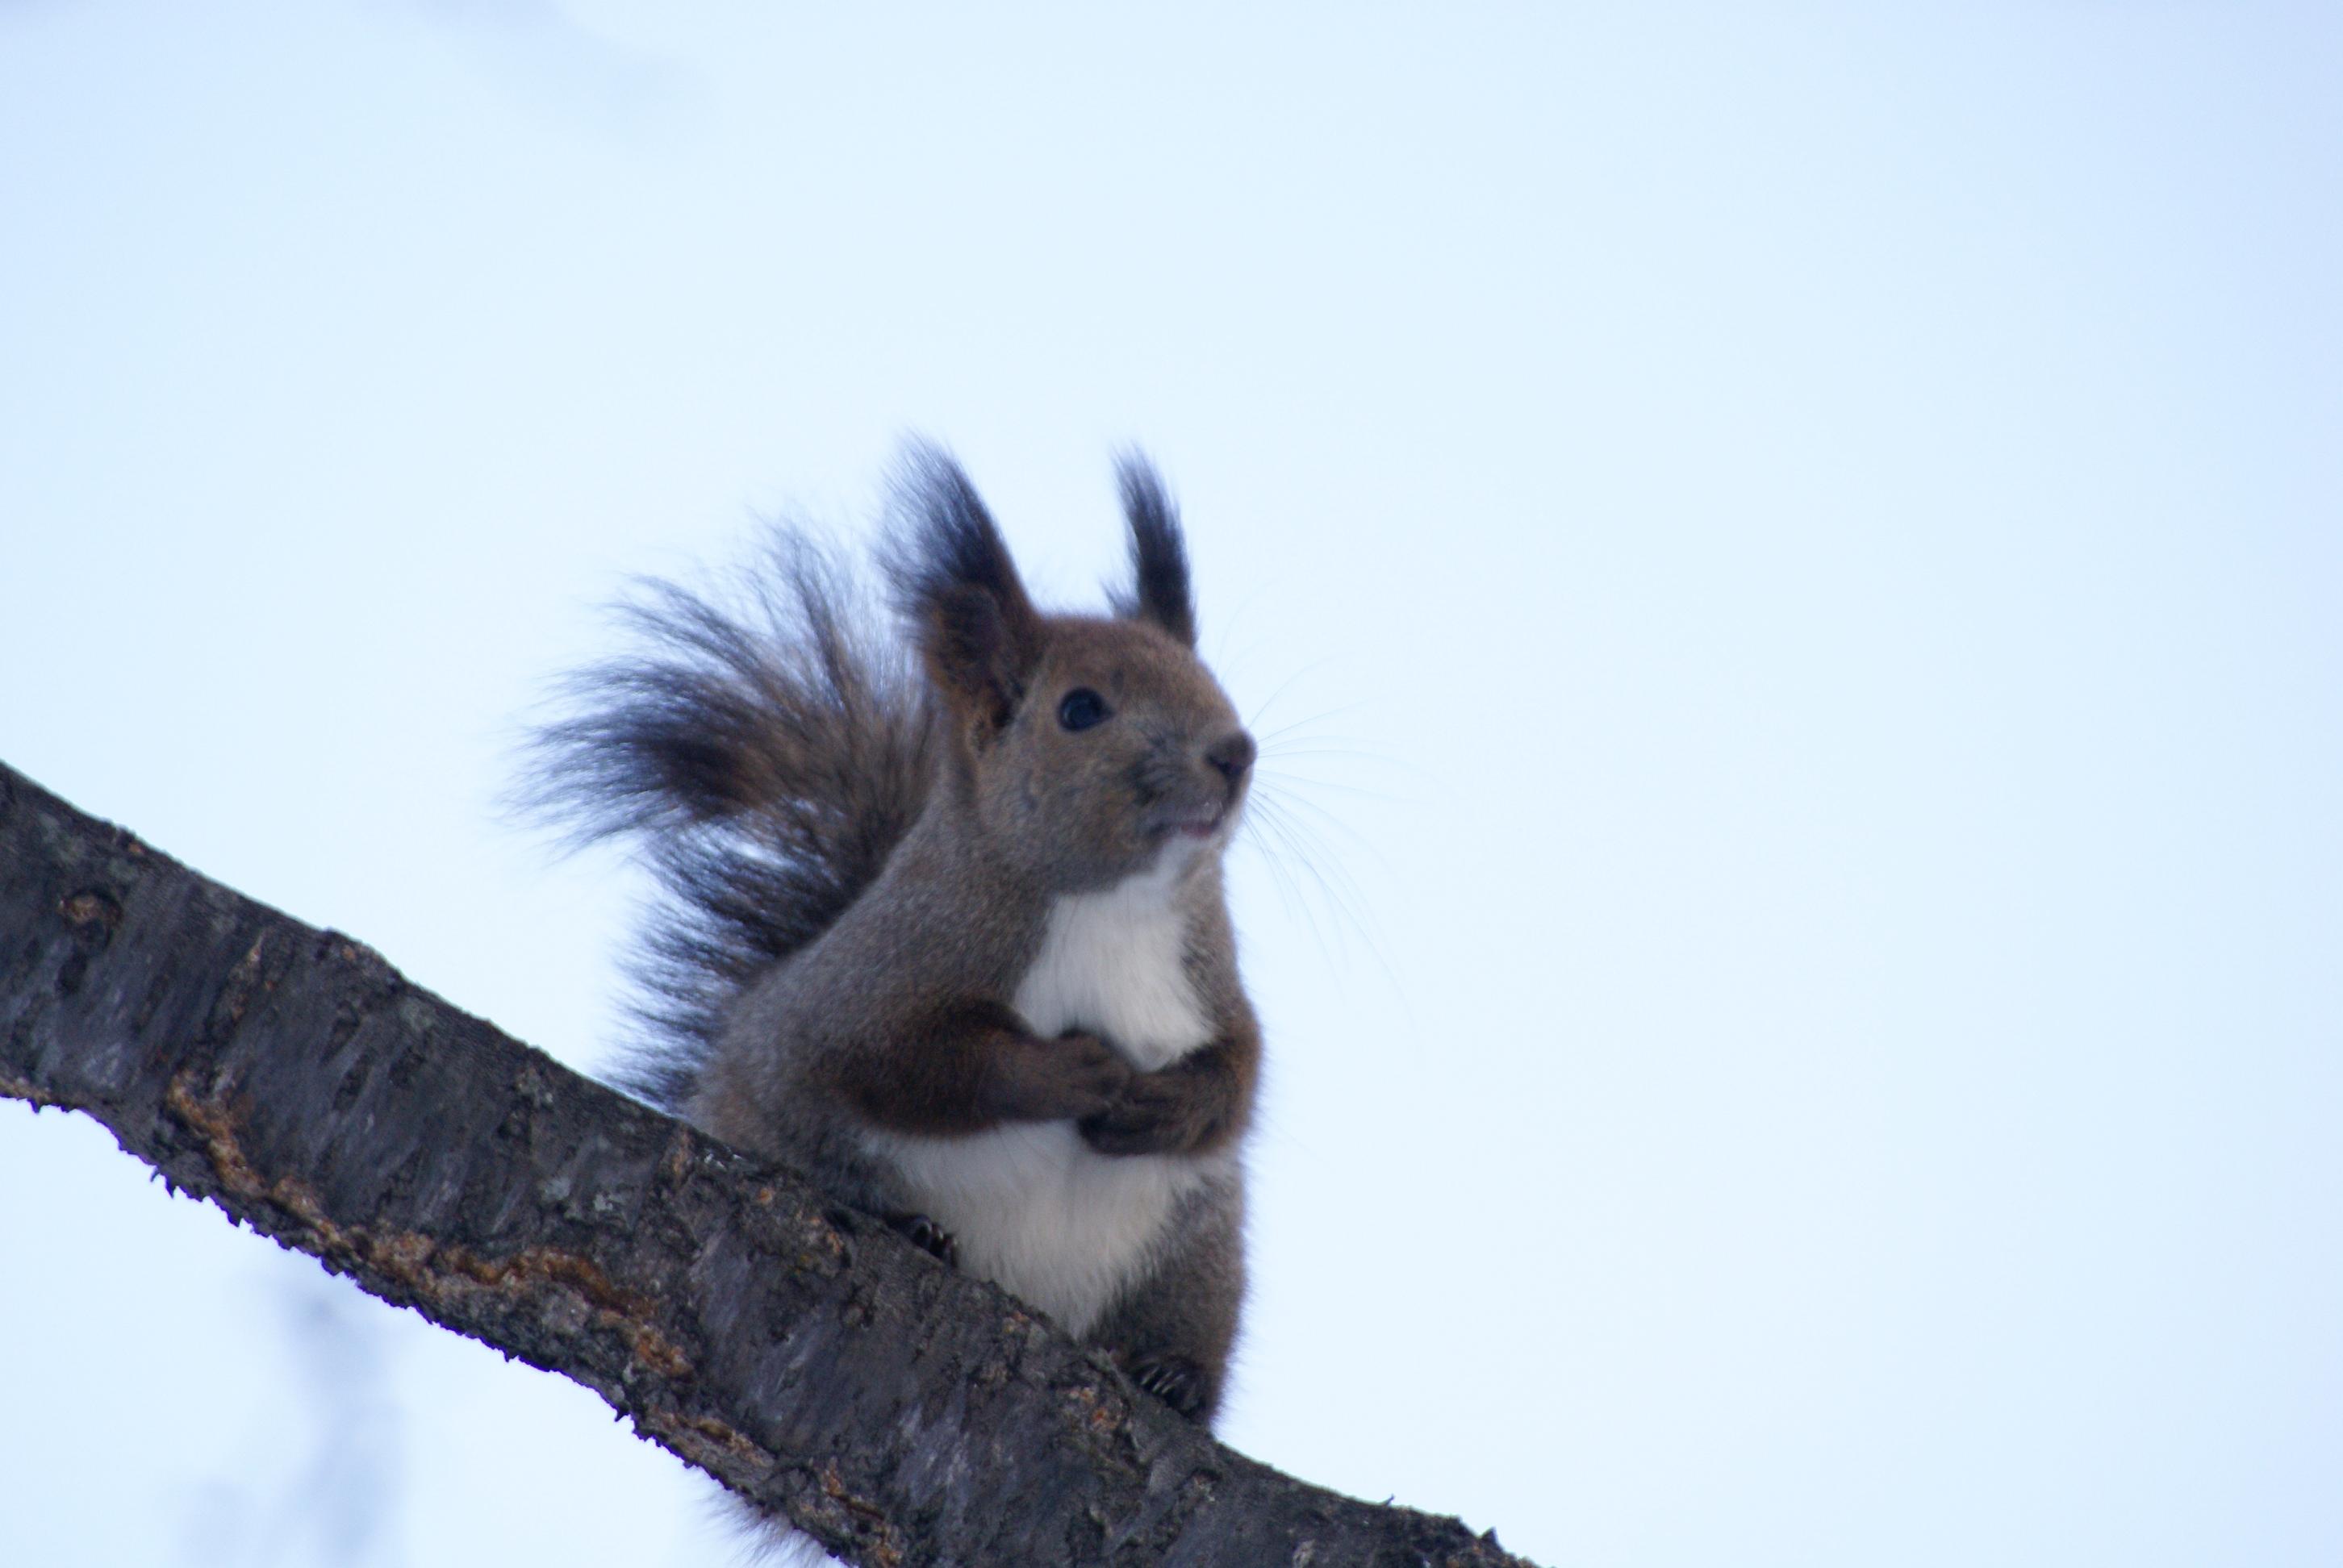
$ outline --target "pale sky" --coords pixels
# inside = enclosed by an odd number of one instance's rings
[[[2105,1],[1952,5],[848,7],[412,3],[190,5],[0,4],[0,757],[214,878],[366,942],[448,999],[589,1070],[618,1038],[632,873],[611,856],[559,860],[495,803],[548,680],[608,645],[598,611],[632,574],[720,568],[779,511],[865,531],[890,451],[915,429],[960,452],[1045,598],[1082,606],[1119,555],[1110,455],[1146,445],[1186,508],[1209,655],[1268,743],[1265,783],[1317,842],[1241,849],[1235,907],[1271,1064],[1253,1162],[1255,1292],[1224,1437],[1270,1464],[1358,1494],[1456,1514],[1549,1565],[2328,1564],[2343,1558],[2343,24],[2329,7]],[[585,1393],[377,1304],[156,1185],[89,1122],[0,1105],[0,1534],[12,1564],[721,1562],[701,1488]]]

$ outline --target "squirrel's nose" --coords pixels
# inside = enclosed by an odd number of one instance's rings
[[[1250,734],[1238,729],[1206,749],[1205,759],[1232,784],[1242,779],[1257,757],[1257,748]]]

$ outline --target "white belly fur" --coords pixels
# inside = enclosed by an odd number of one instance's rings
[[[1106,1157],[1091,1151],[1070,1122],[1010,1124],[984,1133],[950,1139],[874,1133],[874,1142],[900,1171],[918,1208],[956,1238],[962,1266],[1047,1311],[1073,1332],[1083,1333],[1147,1262],[1177,1204],[1219,1161],[1159,1155]],[[1100,893],[1061,896],[1052,907],[1041,950],[1015,992],[1014,1004],[1038,1035],[1091,1030],[1108,1040],[1142,1071],[1162,1067],[1208,1041],[1211,1030],[1184,969],[1185,919],[1172,897],[1174,876],[1169,870],[1135,877]]]

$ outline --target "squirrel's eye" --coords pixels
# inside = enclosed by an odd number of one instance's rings
[[[1059,706],[1058,716],[1062,728],[1070,731],[1080,731],[1093,727],[1110,716],[1111,711],[1101,695],[1089,688],[1078,688],[1067,693]]]

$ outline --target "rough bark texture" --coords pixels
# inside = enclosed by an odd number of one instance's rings
[[[1218,1445],[1005,1292],[946,1270],[870,1220],[559,1065],[410,984],[361,943],[305,926],[205,879],[0,766],[0,1093],[91,1114],[171,1181],[393,1302],[595,1390],[651,1439],[857,1564],[1493,1565],[1521,1562],[1453,1520],[1368,1504],[1292,1480]]]

